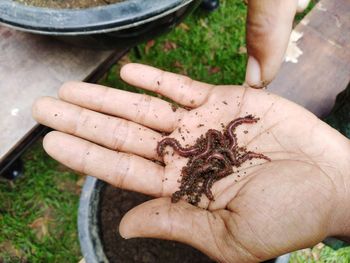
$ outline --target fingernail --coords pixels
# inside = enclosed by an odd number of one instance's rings
[[[302,12],[306,9],[309,4],[310,0],[298,0],[297,12]]]
[[[259,63],[254,57],[250,56],[248,58],[246,73],[246,80],[245,80],[248,85],[252,87],[259,87],[261,84],[261,71]]]

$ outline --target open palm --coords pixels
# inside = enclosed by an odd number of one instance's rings
[[[121,76],[130,84],[155,92],[171,99],[182,106],[178,107],[159,98],[112,89],[84,83],[69,83],[60,88],[59,99],[41,98],[33,106],[33,115],[38,121],[57,130],[48,134],[44,141],[45,150],[54,158],[73,169],[95,176],[115,186],[144,193],[158,197],[131,210],[124,218],[120,226],[121,234],[126,237],[151,237],[171,239],[190,244],[220,262],[253,262],[265,260],[290,251],[313,245],[330,235],[339,235],[342,230],[338,227],[340,215],[335,212],[347,197],[345,172],[349,171],[349,143],[347,139],[298,105],[265,91],[235,86],[215,86],[197,82],[185,77],[137,64],[129,64],[122,69]],[[169,198],[179,187],[179,180],[182,167],[186,165],[188,159],[172,153],[172,148],[168,147],[164,160],[156,152],[157,144],[165,136],[176,138],[183,146],[191,145],[209,129],[222,130],[230,121],[250,114],[261,119],[255,124],[242,124],[236,130],[238,145],[267,156],[272,160],[253,159],[234,169],[234,173],[216,182],[212,189],[214,200],[210,201],[203,195],[198,208],[183,201],[171,203]]]

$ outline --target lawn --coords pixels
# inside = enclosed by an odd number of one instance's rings
[[[39,141],[24,155],[25,165],[25,176],[13,182],[0,181],[0,262],[78,262],[81,258],[77,236],[77,212],[79,196],[84,179],[82,175],[77,174],[60,165],[45,154]],[[222,0],[220,9],[210,15],[198,9],[195,13],[169,34],[139,46],[139,52],[132,51],[117,64],[110,71],[101,81],[102,84],[116,88],[139,91],[121,82],[118,74],[121,65],[131,61],[148,64],[167,70],[188,75],[195,79],[215,84],[237,84],[242,83],[244,79],[246,58],[245,37],[245,22],[246,8],[242,0]],[[301,251],[293,254],[291,262],[350,262],[350,248],[343,248],[336,251],[319,243],[315,248]]]

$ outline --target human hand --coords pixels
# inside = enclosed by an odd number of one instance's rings
[[[59,100],[51,98],[40,98],[33,107],[33,115],[38,122],[58,130],[50,133],[44,138],[44,148],[52,157],[71,168],[97,177],[115,186],[148,194],[158,197],[129,211],[120,223],[120,234],[126,238],[149,237],[176,240],[193,246],[220,262],[257,262],[278,256],[287,252],[311,246],[329,236],[350,235],[350,211],[349,207],[350,193],[349,173],[350,159],[350,143],[346,138],[301,107],[282,98],[264,91],[238,86],[214,86],[191,80],[185,77],[138,64],[129,64],[122,68],[121,75],[124,80],[133,85],[162,94],[183,106],[174,111],[170,103],[155,97],[127,92],[84,83],[67,83],[59,91]],[[221,123],[226,124],[236,118],[251,114],[261,119],[257,124],[240,125],[237,129],[238,144],[271,157],[271,162],[254,159],[242,165],[237,172],[216,182],[213,187],[214,201],[209,201],[204,195],[198,208],[182,200],[172,204],[169,196],[178,189],[181,169],[186,163],[186,158],[169,154],[165,156],[164,166],[151,160],[162,161],[156,152],[157,143],[163,138],[160,132],[166,132],[181,142],[191,144],[210,128],[222,130]],[[179,126],[185,132],[179,133]]]
[[[247,42],[248,60],[246,74],[246,84],[252,87],[260,88],[266,86],[276,75],[283,61],[285,53],[289,40],[293,24],[295,14],[304,10],[307,6],[310,0],[245,0],[248,5],[247,28],[246,38]]]

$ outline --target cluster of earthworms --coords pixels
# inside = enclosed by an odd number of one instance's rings
[[[249,151],[244,147],[239,147],[235,130],[240,124],[251,124],[255,123],[260,119],[249,115],[247,116],[238,118],[232,121],[224,128],[223,132],[213,129],[209,129],[205,135],[198,138],[194,145],[186,148],[181,146],[178,140],[171,138],[165,138],[158,143],[157,152],[159,156],[164,156],[166,146],[171,146],[178,155],[189,158],[186,166],[182,168],[180,185],[179,190],[173,193],[172,198],[172,202],[178,202],[181,198],[185,196],[187,201],[192,204],[197,205],[200,201],[202,194],[205,194],[209,200],[213,201],[214,199],[211,189],[215,182],[233,173],[233,167],[239,167],[245,162],[254,158],[263,159],[270,161],[268,157],[260,153]]]

